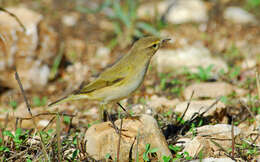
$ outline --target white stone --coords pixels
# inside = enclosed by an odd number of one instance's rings
[[[190,22],[205,22],[208,20],[207,9],[203,1],[199,0],[183,0],[181,1],[176,1],[176,2],[170,10],[170,11],[167,16],[167,20],[171,23],[178,24]]]
[[[204,100],[194,101],[192,100],[186,113],[184,117],[184,120],[188,120],[196,113],[201,113],[208,109],[215,101],[216,100]],[[216,104],[205,113],[204,116],[214,115],[215,114],[219,114],[225,109],[225,105],[221,102],[219,102]],[[176,112],[178,112],[182,114],[186,110],[188,103],[188,101],[186,101],[178,104],[174,110]]]
[[[150,107],[158,113],[159,112],[160,112],[159,110],[166,107],[167,108],[171,108],[176,106],[179,102],[179,100],[178,99],[170,100],[165,97],[161,97],[154,95],[149,99],[148,98],[147,103],[149,106]]]
[[[197,156],[202,149],[205,149],[203,144],[200,142],[202,138],[200,137],[196,137],[190,141],[186,143],[185,147],[182,152],[188,152],[189,154],[189,156],[193,157]]]
[[[138,148],[138,156],[139,160],[142,160],[142,156],[145,151],[146,144],[150,144],[151,148],[158,148],[157,155],[160,160],[163,155],[168,156],[172,156],[165,139],[158,126],[156,120],[152,117],[148,115],[141,115],[140,117],[125,119],[123,119],[122,129],[123,129],[121,138],[120,151],[120,157],[119,161],[130,161],[128,160],[130,148],[133,144],[132,154],[132,158],[134,161],[136,156],[137,142],[134,138],[138,138],[139,143]],[[86,135],[86,139],[87,141],[86,146],[88,155],[92,157],[97,160],[105,159],[106,154],[110,154],[113,159],[117,156],[118,143],[119,137],[115,130],[112,126],[111,122],[106,122],[104,123],[96,124],[92,126],[87,130]],[[115,124],[119,129],[120,127],[121,120],[116,120]]]
[[[41,127],[45,127],[49,124],[49,120],[41,120],[38,122],[38,126]]]
[[[76,13],[70,13],[68,14],[63,16],[62,19],[63,24],[67,25],[68,26],[75,26],[78,21],[79,17],[80,16]]]
[[[161,15],[161,16],[167,12],[168,7],[172,5],[172,6],[169,11],[166,15],[166,20],[171,23],[176,24],[178,24],[190,22],[205,22],[208,20],[207,9],[203,1],[199,0],[190,0],[176,1],[167,0],[163,1],[150,3],[145,3],[140,7],[138,9],[138,17],[144,18],[148,18],[156,16],[156,14]]]
[[[96,60],[103,68],[107,66],[109,58],[110,50],[109,48],[102,46],[98,48],[96,52],[96,58],[97,56]]]
[[[245,59],[242,63],[241,67],[244,69],[249,69],[254,68],[257,64],[256,59]]]
[[[224,17],[225,19],[234,23],[238,23],[243,24],[249,23],[256,24],[257,22],[256,18],[250,13],[241,8],[237,7],[228,7],[224,12]]]
[[[110,53],[110,49],[106,47],[100,47],[97,49],[96,56],[99,57],[108,57]]]
[[[217,98],[217,97],[229,95],[233,90],[233,86],[227,83],[223,82],[210,82],[206,83],[200,82],[202,83],[196,83],[189,85],[191,86],[186,87],[183,93],[186,100],[188,100],[191,96],[193,91],[194,91],[194,95],[193,95],[192,99],[205,98]]]
[[[13,52],[9,56],[13,56],[14,53],[18,51],[21,56],[27,55],[31,55],[32,54],[34,50],[36,50],[38,43],[38,33],[37,26],[42,19],[42,15],[39,14],[33,11],[26,8],[20,7],[16,7],[18,8],[12,7],[14,8],[7,8],[8,11],[16,15],[22,23],[26,29],[26,31],[25,36],[22,37],[18,39],[18,37],[17,33],[19,32],[23,32],[22,28],[15,19],[6,13],[4,12],[0,12],[0,24],[1,28],[0,29],[6,32],[1,32],[1,34],[9,41],[6,43],[12,43],[13,50],[9,50],[9,52]]]
[[[214,125],[207,125],[200,127],[196,128],[196,131],[199,136],[222,136],[230,139],[232,138],[231,134],[232,126],[228,124],[218,124]],[[234,126],[234,136],[235,136],[239,135],[241,131],[238,127]]]
[[[135,104],[137,105],[134,105],[130,108],[131,112],[135,115],[143,115],[141,114],[153,115],[153,111],[152,110],[149,106],[140,104]]]
[[[206,159],[198,160],[193,160],[189,162],[235,162],[235,161],[229,158],[204,158]]]
[[[200,127],[196,128],[195,131],[196,137],[191,140],[190,142],[188,141],[185,145],[185,147],[182,152],[188,152],[190,156],[195,157],[193,156],[198,156],[198,153],[202,151],[204,157],[218,156],[219,158],[222,155],[226,156],[225,154],[221,148],[227,149],[231,148],[232,144],[231,129],[232,126],[227,124],[218,124],[214,125],[207,125]],[[234,127],[234,136],[236,136],[240,134],[241,130],[235,126]],[[194,136],[194,131],[190,132],[189,132],[184,136]],[[220,148],[219,145],[222,147]]]
[[[194,90],[194,94],[192,99],[207,98],[212,98],[214,99],[218,97],[225,96],[226,96],[232,93],[233,92],[237,92],[235,93],[239,96],[242,96],[246,94],[246,90],[239,88],[236,87],[230,84],[223,82],[203,82],[199,83],[195,83],[185,88],[184,93],[183,91],[185,99],[188,100],[191,96],[191,95]]]
[[[160,72],[170,72],[178,70],[183,70],[184,67],[188,68],[191,72],[197,72],[199,67],[201,67],[206,68],[213,64],[213,71],[217,71],[218,72],[223,69],[226,73],[228,71],[228,67],[226,63],[222,60],[219,58],[213,58],[211,55],[209,50],[202,45],[200,44],[196,44],[192,45],[188,45],[182,48],[174,50],[170,49],[163,49],[159,50],[155,56],[155,62],[157,65],[157,70]]]
[[[18,84],[14,77],[14,72],[13,67],[16,67],[25,90],[34,88],[35,90],[43,88],[47,84],[50,71],[48,66],[52,63],[51,59],[55,57],[56,51],[55,53],[56,46],[57,36],[55,32],[42,21],[43,17],[42,15],[34,11],[24,7],[14,7],[10,8],[5,8],[9,11],[18,17],[26,29],[24,32],[22,28],[18,23],[13,17],[4,12],[0,12],[0,37],[2,41],[0,41],[0,74],[0,81],[2,84],[4,86],[12,88],[18,88]],[[4,43],[4,48],[1,47],[1,43]],[[1,56],[3,52],[5,55]]]
[[[162,1],[160,2],[150,3],[146,3],[142,5],[138,8],[137,13],[138,17],[143,18],[147,18],[156,16],[156,12],[157,13],[160,15],[161,15],[166,11],[169,4],[169,1]]]

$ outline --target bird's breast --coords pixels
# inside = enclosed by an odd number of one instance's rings
[[[147,71],[148,65],[150,63],[146,63],[145,65],[137,67],[132,68],[132,69],[131,73],[128,74],[126,78],[125,78],[116,85],[112,87],[110,87],[109,94],[105,94],[106,97],[104,97],[105,102],[109,102],[114,100],[118,100],[124,98],[128,96],[132,93],[140,86],[144,79],[145,75]]]

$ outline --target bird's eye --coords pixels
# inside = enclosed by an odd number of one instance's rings
[[[158,44],[156,43],[157,44],[153,44],[151,47],[155,49],[158,48]]]

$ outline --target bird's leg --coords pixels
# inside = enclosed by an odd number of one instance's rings
[[[118,102],[117,101],[117,105],[119,105],[123,110],[123,111],[127,112],[125,108]]]
[[[106,104],[102,103],[100,104],[99,115],[99,121],[102,122],[104,118],[104,109],[106,108]]]
[[[128,112],[127,111],[118,101],[117,104],[118,105],[122,108],[120,109],[124,109],[122,110],[126,113],[127,117],[133,118],[133,116]]]
[[[139,120],[139,116],[136,116],[132,115],[128,112],[126,110],[118,101],[117,103],[123,110],[126,114],[127,117],[131,119],[136,120],[136,119]]]
[[[122,110],[128,115],[126,116],[131,116],[122,105],[118,102],[117,101],[117,105],[119,105]]]

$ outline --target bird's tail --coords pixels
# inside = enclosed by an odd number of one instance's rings
[[[59,104],[67,102],[67,101],[80,99],[87,98],[87,96],[84,96],[84,97],[81,95],[68,95],[70,96],[66,96],[55,101],[49,104],[48,107],[55,106]]]

